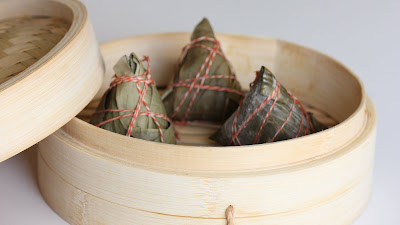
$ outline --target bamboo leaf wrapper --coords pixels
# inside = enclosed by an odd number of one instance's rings
[[[272,142],[289,139],[319,131],[327,128],[317,121],[311,114],[307,113],[295,96],[294,96],[281,85],[268,69],[262,67],[242,104],[238,109],[211,138],[223,145],[247,145]]]
[[[191,42],[184,50],[173,81],[175,85],[162,97],[168,114],[172,120],[179,121],[207,121],[223,123],[237,108],[243,96],[240,85],[229,62],[224,56],[218,41],[216,39],[210,23],[207,19],[203,19],[196,27],[191,38]],[[216,52],[214,59],[211,49]],[[206,67],[211,64],[209,71]]]
[[[141,62],[135,54],[131,53],[130,57],[123,56],[114,67],[115,75],[115,79],[110,88],[104,95],[98,107],[97,111],[91,119],[90,123],[107,130],[120,134],[151,141],[161,142],[175,144],[175,138],[172,124],[165,118],[166,111],[154,82]],[[133,124],[133,116],[136,110],[138,115]],[[131,80],[127,82],[115,82],[117,81]],[[141,101],[141,93],[145,95]]]

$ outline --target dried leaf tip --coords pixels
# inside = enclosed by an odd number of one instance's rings
[[[135,53],[132,52],[129,56],[129,57],[126,55],[119,60],[113,68],[117,77],[122,76],[138,76],[144,73],[145,69],[143,65],[140,60]]]
[[[276,85],[276,80],[274,76],[271,71],[269,71],[266,67],[262,66],[254,83],[254,84],[261,83],[261,85],[259,93],[264,96],[268,96],[274,90],[272,90]]]
[[[203,19],[195,28],[192,34],[191,40],[193,40],[200,37],[205,36],[213,38],[215,38],[215,36],[211,25],[208,19],[207,18],[203,18]]]

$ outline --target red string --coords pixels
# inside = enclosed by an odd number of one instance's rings
[[[209,37],[203,36],[193,40],[189,44],[185,46],[179,59],[179,64],[181,63],[191,48],[198,47],[203,48],[208,50],[209,52],[198,72],[194,78],[186,79],[173,84],[168,87],[167,90],[172,88],[183,87],[188,88],[183,97],[173,112],[170,116],[170,118],[174,118],[180,111],[184,103],[193,89],[195,92],[190,100],[188,107],[184,116],[179,122],[182,124],[186,124],[186,120],[191,110],[193,104],[201,89],[202,90],[207,90],[229,92],[244,96],[243,93],[235,89],[217,86],[209,85],[204,85],[205,80],[210,79],[227,79],[236,80],[235,72],[231,64],[223,52],[222,52],[220,43],[216,39]],[[213,75],[209,76],[209,71],[212,65],[217,54],[224,57],[230,68],[232,75]],[[213,47],[209,47],[203,44],[197,43],[201,41],[209,41],[214,43]],[[204,74],[202,74],[204,70]]]
[[[235,114],[235,116],[232,122],[232,129],[231,140],[230,144],[237,145],[241,145],[238,137],[241,132],[246,126],[253,117],[269,102],[273,99],[273,102],[264,119],[254,140],[253,144],[257,144],[260,135],[263,128],[279,97],[280,93],[281,85],[279,81],[275,80],[276,81],[274,90],[252,113],[241,125],[239,128],[237,124],[238,114],[242,106],[243,101],[239,107]],[[293,113],[296,104],[302,112],[301,116],[301,120],[298,131],[295,137],[299,136],[303,126],[304,118],[306,119],[307,123],[305,130],[302,135],[303,136],[309,133],[309,129],[311,128],[314,133],[314,128],[313,128],[308,114],[305,109],[297,98],[288,91],[287,91],[289,95],[293,101],[290,111],[286,119],[279,128],[269,142],[273,142],[278,135],[280,133],[291,117]],[[258,72],[256,72],[256,76],[259,76]],[[252,86],[253,82],[250,86]]]
[[[154,83],[154,80],[152,80],[150,70],[150,59],[146,55],[142,61],[140,62],[147,61],[147,69],[142,75],[138,76],[122,76],[118,77],[114,76],[114,79],[111,83],[109,88],[107,92],[116,86],[122,83],[127,82],[135,82],[139,95],[139,99],[137,104],[134,110],[108,109],[96,111],[95,114],[109,112],[125,112],[129,113],[112,118],[102,122],[96,125],[98,127],[107,123],[127,117],[132,117],[127,131],[126,136],[131,136],[132,131],[135,123],[138,116],[147,116],[151,118],[154,122],[158,128],[160,135],[161,142],[164,142],[163,136],[163,132],[161,126],[156,118],[161,118],[167,121],[172,124],[171,120],[163,114],[152,112],[145,99],[145,96],[148,89],[148,86]],[[144,83],[143,89],[139,88],[141,83]],[[141,109],[143,105],[147,111],[141,110]]]

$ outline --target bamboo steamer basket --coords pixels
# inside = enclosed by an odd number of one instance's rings
[[[79,2],[72,0],[21,0],[17,1],[7,0],[0,2],[0,135],[0,162],[22,151],[38,142],[58,129],[79,113],[91,100],[101,85],[104,71],[96,40],[84,6]]]
[[[225,52],[237,71],[237,76],[243,87],[248,87],[261,65],[265,65],[274,73],[284,86],[315,112],[318,118],[330,124],[331,128],[318,133],[299,138],[274,143],[235,147],[216,147],[207,138],[216,127],[194,124],[177,128],[181,137],[177,146],[146,141],[123,136],[96,127],[86,122],[94,111],[99,98],[95,98],[79,116],[39,143],[38,160],[38,183],[43,197],[53,210],[71,224],[131,224],[256,225],[283,225],[312,224],[337,225],[350,224],[362,211],[369,199],[373,169],[376,129],[376,116],[374,107],[358,78],[344,66],[331,58],[313,50],[280,40],[269,38],[222,34],[216,34]],[[137,36],[106,43],[100,46],[106,67],[105,78],[99,96],[106,90],[113,75],[112,67],[122,55],[133,51],[140,55],[150,55],[152,75],[160,89],[168,84],[181,49],[189,41],[190,33],[168,33]]]

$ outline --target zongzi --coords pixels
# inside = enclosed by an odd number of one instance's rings
[[[238,109],[211,138],[212,139],[223,145],[246,145],[284,140],[306,135],[326,128],[315,119],[311,114],[307,113],[297,98],[284,88],[268,69],[262,66],[248,94]]]
[[[96,112],[91,119],[91,124],[113,132],[136,138],[152,141],[175,144],[175,139],[173,126],[169,119],[165,116],[166,112],[157,89],[151,77],[149,61],[147,57],[141,61],[138,58],[133,52],[129,57],[123,56],[114,67],[115,76],[108,90],[104,95],[100,103]],[[141,62],[147,61],[147,70]]]
[[[231,65],[222,50],[220,44],[216,39],[212,28],[208,20],[205,17],[196,27],[191,37],[191,42],[184,47],[183,51],[178,63],[178,68],[175,74],[173,83],[167,90],[163,96],[163,100],[169,117],[173,120],[182,122],[189,121],[205,121],[221,123],[225,121],[237,108],[244,95],[241,91],[240,85],[236,78],[235,73]]]

